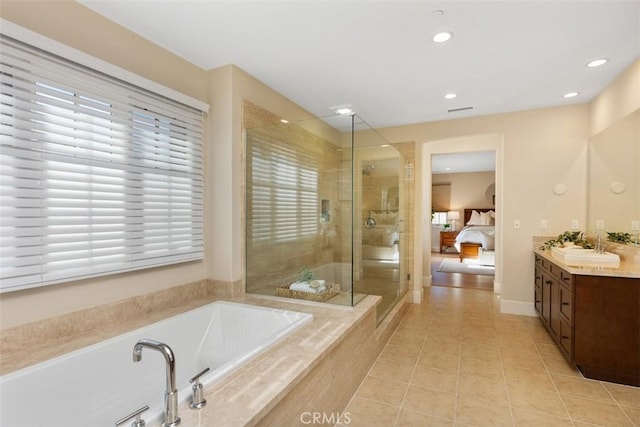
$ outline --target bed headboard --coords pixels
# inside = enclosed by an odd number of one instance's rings
[[[480,213],[484,212],[495,211],[495,208],[471,208],[467,209],[464,209],[464,226],[466,226],[471,217],[473,211],[475,210],[479,212]]]

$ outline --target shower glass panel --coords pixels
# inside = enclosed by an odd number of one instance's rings
[[[363,121],[354,121],[354,151],[354,211],[356,216],[354,234],[354,291],[356,295],[362,294],[377,295],[382,297],[377,307],[377,321],[381,321],[406,291],[406,281],[401,279],[407,266],[403,261],[406,244],[404,209],[406,193],[402,185],[401,163],[402,157],[396,148]]]
[[[399,207],[401,196],[398,185],[399,169],[398,154],[387,142],[356,115],[339,115],[288,122],[256,106],[247,103],[244,108],[245,121],[246,185],[246,237],[246,292],[352,306],[368,294],[381,295],[386,306],[390,307],[401,293],[399,263],[401,248]],[[378,223],[374,226],[380,235],[377,242],[388,249],[383,253],[390,259],[363,260],[363,212],[370,212]],[[363,184],[378,186],[375,197],[363,196]],[[363,168],[369,164],[377,166],[364,181]]]

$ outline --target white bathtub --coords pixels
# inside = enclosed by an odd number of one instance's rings
[[[159,425],[164,407],[163,399],[166,386],[166,370],[164,357],[159,352],[146,348],[142,352],[142,361],[135,363],[132,359],[133,347],[139,339],[146,338],[164,342],[172,348],[176,362],[176,378],[180,404],[189,400],[191,393],[190,378],[208,366],[211,370],[200,379],[205,387],[223,377],[301,326],[311,321],[313,316],[309,314],[235,303],[219,301],[27,368],[0,377],[0,425],[13,427],[97,426],[114,426],[116,421],[146,404],[151,408],[142,415],[149,426]]]

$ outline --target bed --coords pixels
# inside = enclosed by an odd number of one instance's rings
[[[486,265],[495,265],[495,213],[493,208],[471,208],[464,210],[464,227],[458,234],[454,245],[460,254],[460,263],[466,258],[473,258]]]
[[[399,258],[399,247],[398,249],[399,236],[395,225],[391,226],[378,226],[374,229],[365,229],[363,232],[363,260],[367,261],[398,262]]]

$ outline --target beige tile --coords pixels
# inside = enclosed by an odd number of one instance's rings
[[[474,376],[460,375],[458,379],[458,395],[466,397],[488,401],[495,404],[508,404],[506,385],[502,378],[493,378]]]
[[[635,426],[640,426],[640,408],[624,407],[623,405],[621,408],[623,411],[632,422]]]
[[[424,339],[418,336],[410,334],[394,334],[389,340],[387,344],[390,345],[395,345],[403,347],[410,348],[414,350],[419,350],[423,347]]]
[[[453,326],[449,325],[445,327],[440,327],[432,326],[426,335],[427,339],[432,338],[441,337],[453,339],[460,339],[462,335],[462,331],[461,328],[457,328]]]
[[[417,365],[411,379],[411,383],[420,386],[431,389],[451,392],[455,393],[457,389],[458,373],[454,370],[444,370],[423,366]]]
[[[455,342],[451,341],[450,342],[444,341],[440,341],[426,340],[421,351],[428,352],[445,354],[451,357],[458,357],[460,353],[460,346],[459,342]]]
[[[606,403],[614,404],[615,402],[607,390],[600,381],[591,380],[572,376],[568,376],[556,374],[552,374],[551,377],[558,390],[561,395],[567,394],[597,400]]]
[[[411,363],[400,362],[395,360],[380,358],[374,363],[368,375],[390,379],[401,382],[408,382],[411,378],[415,365]]]
[[[398,417],[395,427],[440,427],[453,426],[453,421],[435,417],[424,414],[406,409],[402,409]]]
[[[474,341],[464,340],[461,345],[461,357],[472,357],[477,359],[493,361],[500,361],[500,354],[499,347],[491,343],[487,343],[486,341]]]
[[[487,404],[487,401],[463,397],[459,396],[457,401],[455,422],[467,425],[492,427],[503,426],[512,426],[513,424],[510,408],[505,405]]]
[[[558,348],[556,344],[536,343],[536,347],[543,360],[549,358],[553,358],[562,360],[564,357]]]
[[[534,388],[540,390],[547,390],[553,392],[557,391],[556,387],[546,370],[539,370],[515,367],[505,367],[504,370],[505,380],[507,384],[518,386]]]
[[[554,391],[534,389],[527,385],[517,385],[507,384],[509,399],[511,406],[561,417],[569,417],[564,405],[558,393]]]
[[[355,397],[349,404],[343,413],[342,423],[336,424],[336,427],[340,426],[359,427],[386,427],[393,426],[400,410],[400,407],[384,404],[379,402],[357,397]]]
[[[628,417],[618,405],[603,403],[599,401],[563,394],[562,398],[573,421],[579,421],[594,424],[620,427],[633,425]]]
[[[520,408],[514,407],[512,411],[515,426],[521,427],[566,427],[573,426],[572,421],[568,418],[562,418],[543,413],[531,411]]]
[[[380,357],[406,363],[415,363],[417,359],[421,349],[411,348],[406,348],[405,346],[397,345],[387,344],[381,352]]]
[[[423,338],[425,337],[430,327],[423,327],[419,326],[414,323],[409,323],[405,324],[402,322],[396,329],[396,333],[401,334],[408,334]]]
[[[465,356],[460,358],[459,373],[462,375],[466,375],[483,376],[493,378],[503,378],[503,373],[502,366],[500,359],[494,360],[486,360],[471,356]]]
[[[445,353],[434,352],[430,352],[422,351],[418,359],[417,364],[423,366],[440,369],[447,370],[453,370],[457,371],[458,367],[459,357],[450,355]]]
[[[640,387],[636,387],[612,383],[604,382],[604,385],[612,395],[619,405],[624,406],[631,407],[640,409]]]
[[[403,409],[408,409],[423,413],[432,416],[449,420],[453,420],[455,412],[456,399],[456,395],[452,393],[428,389],[426,388],[413,385],[410,385],[403,405]]]
[[[565,359],[557,359],[549,358],[544,360],[544,364],[547,370],[551,373],[562,374],[562,375],[573,376],[583,378],[582,374],[573,366],[568,363]]]
[[[501,348],[501,358],[502,362],[505,367],[520,367],[543,370],[544,366],[542,359],[538,354],[536,350],[523,349],[519,348]]]
[[[454,345],[460,346],[461,342],[459,338],[445,335],[432,334],[428,334],[425,340],[424,344],[424,348],[433,348],[443,344]]]
[[[373,400],[384,403],[395,405],[400,405],[408,387],[407,383],[400,382],[387,379],[370,376],[367,376],[356,393],[356,396]]]

